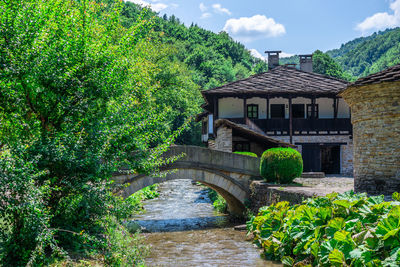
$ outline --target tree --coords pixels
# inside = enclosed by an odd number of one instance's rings
[[[130,213],[123,201],[112,192],[116,189],[110,182],[112,175],[123,168],[132,173],[150,173],[164,162],[160,157],[178,133],[170,135],[165,114],[155,100],[155,95],[160,85],[156,78],[160,70],[154,62],[156,47],[149,39],[152,26],[145,13],[129,28],[122,28],[120,18],[121,2],[106,5],[92,1],[30,0],[26,1],[1,1],[0,6],[0,108],[0,186],[3,190],[0,194],[0,240],[1,244],[0,261],[7,265],[43,264],[48,256],[65,254],[69,249],[98,252],[102,251],[109,262],[122,253],[114,253],[115,244],[111,242],[118,229],[118,222]],[[126,265],[135,265],[139,259],[129,251],[124,260]]]
[[[334,61],[329,55],[319,50],[316,50],[313,54],[313,72],[337,78],[346,80],[350,80],[350,75],[349,75],[343,71],[339,64]]]

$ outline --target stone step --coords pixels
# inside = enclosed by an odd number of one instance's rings
[[[247,227],[246,224],[242,224],[244,225],[238,225],[234,227],[234,230],[241,231],[247,231]]]
[[[301,176],[301,178],[325,178],[325,173],[323,172],[303,172]]]

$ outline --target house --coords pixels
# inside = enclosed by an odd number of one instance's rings
[[[322,171],[328,174],[342,174],[351,175],[353,170],[352,155],[353,140],[349,106],[337,94],[349,85],[346,81],[318,74],[312,72],[312,55],[300,55],[300,69],[290,66],[279,66],[279,51],[267,51],[268,57],[269,71],[227,84],[220,87],[202,91],[205,102],[203,106],[204,112],[198,115],[197,119],[202,121],[202,141],[210,148],[229,152],[240,151],[249,151],[261,155],[264,150],[271,147],[294,147],[303,155],[304,172]]]
[[[352,84],[340,94],[351,107],[352,111],[352,120],[354,135],[354,181],[355,191],[360,192],[366,192],[373,195],[379,194],[390,195],[394,192],[400,192],[400,63],[383,71],[361,78]]]

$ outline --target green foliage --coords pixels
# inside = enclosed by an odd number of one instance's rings
[[[253,157],[258,157],[255,153],[251,152],[239,151],[235,151],[237,152],[233,152],[236,154],[245,155]]]
[[[159,196],[159,192],[157,190],[158,186],[159,185],[156,184],[149,186],[142,189],[136,192],[128,197],[124,200],[126,206],[130,207],[127,210],[129,214],[125,214],[127,215],[122,217],[128,217],[133,215],[132,211],[136,212],[140,212],[143,211],[143,202],[141,201],[146,200],[153,199]]]
[[[267,70],[267,66],[265,62],[252,56],[248,50],[241,44],[235,41],[225,32],[221,32],[217,34],[192,24],[189,28],[182,23],[173,15],[169,17],[165,15],[161,18],[155,13],[150,12],[149,15],[154,17],[155,21],[154,31],[159,34],[160,42],[170,45],[177,50],[177,60],[186,63],[192,73],[192,80],[201,88],[206,89],[216,87],[235,80],[245,78],[253,74],[263,72]],[[132,3],[126,2],[123,7],[122,18],[124,25],[128,26],[136,20],[140,13],[141,7]]]
[[[400,262],[400,202],[385,202],[383,196],[373,196],[369,197],[365,194],[355,194],[351,191],[343,194],[332,193],[324,197],[311,198],[298,205],[290,206],[288,202],[282,202],[269,206],[261,208],[259,214],[247,223],[249,232],[254,234],[254,243],[263,248],[265,256],[270,259],[281,260],[286,267],[307,262],[315,266],[398,266]]]
[[[313,54],[313,72],[345,80],[350,80],[351,76],[343,71],[342,67],[337,63],[327,54],[319,50],[316,50]]]
[[[124,168],[129,173],[153,173],[165,162],[160,156],[174,140],[181,130],[173,131],[168,112],[155,98],[161,97],[159,91],[168,87],[160,82],[166,80],[165,75],[174,74],[173,70],[159,71],[164,64],[160,57],[157,42],[151,38],[153,24],[145,10],[129,28],[122,27],[120,20],[121,1],[109,1],[107,5],[93,1],[32,0],[28,1],[0,1],[0,176],[0,216],[3,220],[0,231],[0,262],[6,266],[25,265],[43,265],[53,257],[66,257],[69,251],[90,255],[97,254],[108,255],[107,262],[124,265],[133,261],[123,259],[123,247],[110,243],[124,238],[117,237],[125,230],[118,225],[135,211],[135,207],[114,194],[121,188],[111,182],[112,175]],[[176,81],[176,88],[186,85],[186,81]],[[135,241],[127,236],[127,242]]]
[[[209,188],[208,191],[208,195],[210,199],[213,204],[213,208],[222,213],[226,213],[227,211],[227,204],[225,199],[214,190]]]
[[[354,78],[348,73],[344,72],[342,66],[337,63],[334,59],[332,59],[328,53],[324,53],[320,50],[316,50],[313,54],[313,72],[321,74],[328,76],[345,80],[353,80]],[[280,59],[280,64],[296,64],[299,69],[299,57],[296,55],[289,57]]]
[[[263,153],[261,157],[260,168],[260,174],[263,178],[269,182],[284,183],[282,184],[290,183],[297,177],[301,176],[303,169],[303,163],[301,154],[297,151],[291,148],[272,148],[267,150]]]
[[[106,229],[107,242],[109,246],[107,250],[104,254],[104,262],[106,266],[139,266],[144,264],[144,259],[149,253],[149,246],[144,245],[143,238],[137,234],[130,234],[124,226],[119,223],[115,221],[111,221]]]
[[[400,38],[400,28],[395,28],[372,34],[370,36],[358,38],[344,44],[338,49],[327,51],[327,53],[337,61],[343,68],[347,72],[356,77],[365,76],[385,69],[396,64],[400,63],[400,48],[399,44]]]

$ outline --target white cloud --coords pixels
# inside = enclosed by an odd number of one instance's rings
[[[251,55],[255,57],[263,60],[267,60],[267,57],[266,57],[261,54],[255,49],[251,49],[249,50],[251,54]]]
[[[242,17],[238,19],[231,19],[227,20],[223,29],[225,31],[231,34],[241,40],[245,42],[249,42],[258,39],[266,38],[271,37],[276,37],[285,34],[286,32],[284,25],[275,22],[274,18],[268,18],[263,15],[256,15],[252,17]]]
[[[280,58],[290,57],[296,55],[294,54],[282,52],[280,54]]]
[[[139,5],[143,7],[150,7],[153,11],[158,12],[159,12],[167,8],[168,6],[167,4],[161,3],[157,1],[151,1],[154,2],[158,2],[152,4],[143,0],[128,0],[126,1],[132,2]]]
[[[357,24],[356,29],[360,31],[365,32],[369,30],[380,30],[400,26],[400,0],[396,0],[390,4],[390,9],[393,10],[393,14],[390,14],[386,12],[383,12],[377,13],[371,16],[366,18],[362,23]]]
[[[267,61],[268,58],[265,54],[265,56],[260,53],[255,49],[251,49],[249,50],[251,54],[251,55],[257,58],[261,59],[265,61]],[[279,54],[280,58],[290,57],[295,55],[293,54],[287,53],[283,52],[282,52]]]
[[[211,13],[205,12],[207,13],[203,13],[200,18],[203,19],[209,18],[213,15]]]
[[[208,6],[207,8],[204,3],[200,3],[199,6],[199,7],[202,13],[203,12],[204,12],[208,10]]]
[[[232,14],[228,9],[221,6],[221,4],[213,4],[212,7],[215,13],[224,14],[230,15]]]

